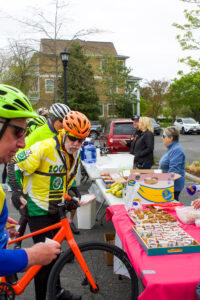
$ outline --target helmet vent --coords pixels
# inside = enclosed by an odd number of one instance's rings
[[[20,99],[15,99],[14,101],[15,101],[15,104],[20,107],[20,108],[23,107],[24,109],[27,110],[27,106]],[[16,104],[16,103],[18,103]],[[17,104],[18,104],[18,105]]]
[[[4,95],[8,93],[2,90],[0,90],[0,95]]]
[[[3,108],[9,110],[16,110],[18,109],[8,104],[4,105],[3,104]]]

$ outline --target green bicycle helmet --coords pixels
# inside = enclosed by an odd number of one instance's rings
[[[21,91],[14,87],[8,85],[2,84],[0,84],[0,117],[7,118],[5,119],[24,118],[33,118],[38,117],[37,113],[34,111],[30,102],[28,99]]]
[[[36,125],[37,127],[43,125],[47,122],[46,118],[43,116],[37,116],[39,117],[29,119],[27,122],[27,127],[31,127],[32,125]]]

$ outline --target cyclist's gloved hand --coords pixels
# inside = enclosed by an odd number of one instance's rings
[[[69,189],[69,193],[72,198],[74,196],[80,200],[81,199],[81,195],[77,187],[72,187]]]
[[[65,200],[65,204],[68,211],[71,211],[76,209],[80,206],[78,201],[77,201],[75,197],[71,198],[71,200]]]

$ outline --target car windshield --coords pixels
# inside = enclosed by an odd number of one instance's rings
[[[197,123],[194,119],[190,118],[185,118],[184,120],[183,118],[183,123],[188,124],[196,124]]]
[[[114,126],[114,135],[132,135],[135,130],[133,126],[133,125],[132,121],[131,123],[115,123]]]

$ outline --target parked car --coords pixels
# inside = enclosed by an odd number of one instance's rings
[[[99,121],[90,121],[91,123],[90,137],[94,140],[98,138],[100,134],[102,126],[101,125]]]
[[[154,131],[154,135],[160,135],[161,130],[160,125],[154,120],[156,119],[151,118],[152,124]]]
[[[100,148],[101,147],[109,147],[109,153],[113,153],[128,152],[131,150],[126,145],[121,145],[120,141],[125,139],[127,141],[131,139],[131,137],[135,131],[135,129],[133,125],[133,121],[130,119],[108,119],[110,120],[106,120],[102,128],[102,131],[99,137]]]
[[[197,122],[192,118],[177,118],[174,123],[174,126],[183,134],[189,134],[196,133],[200,134],[200,127],[198,122]]]

